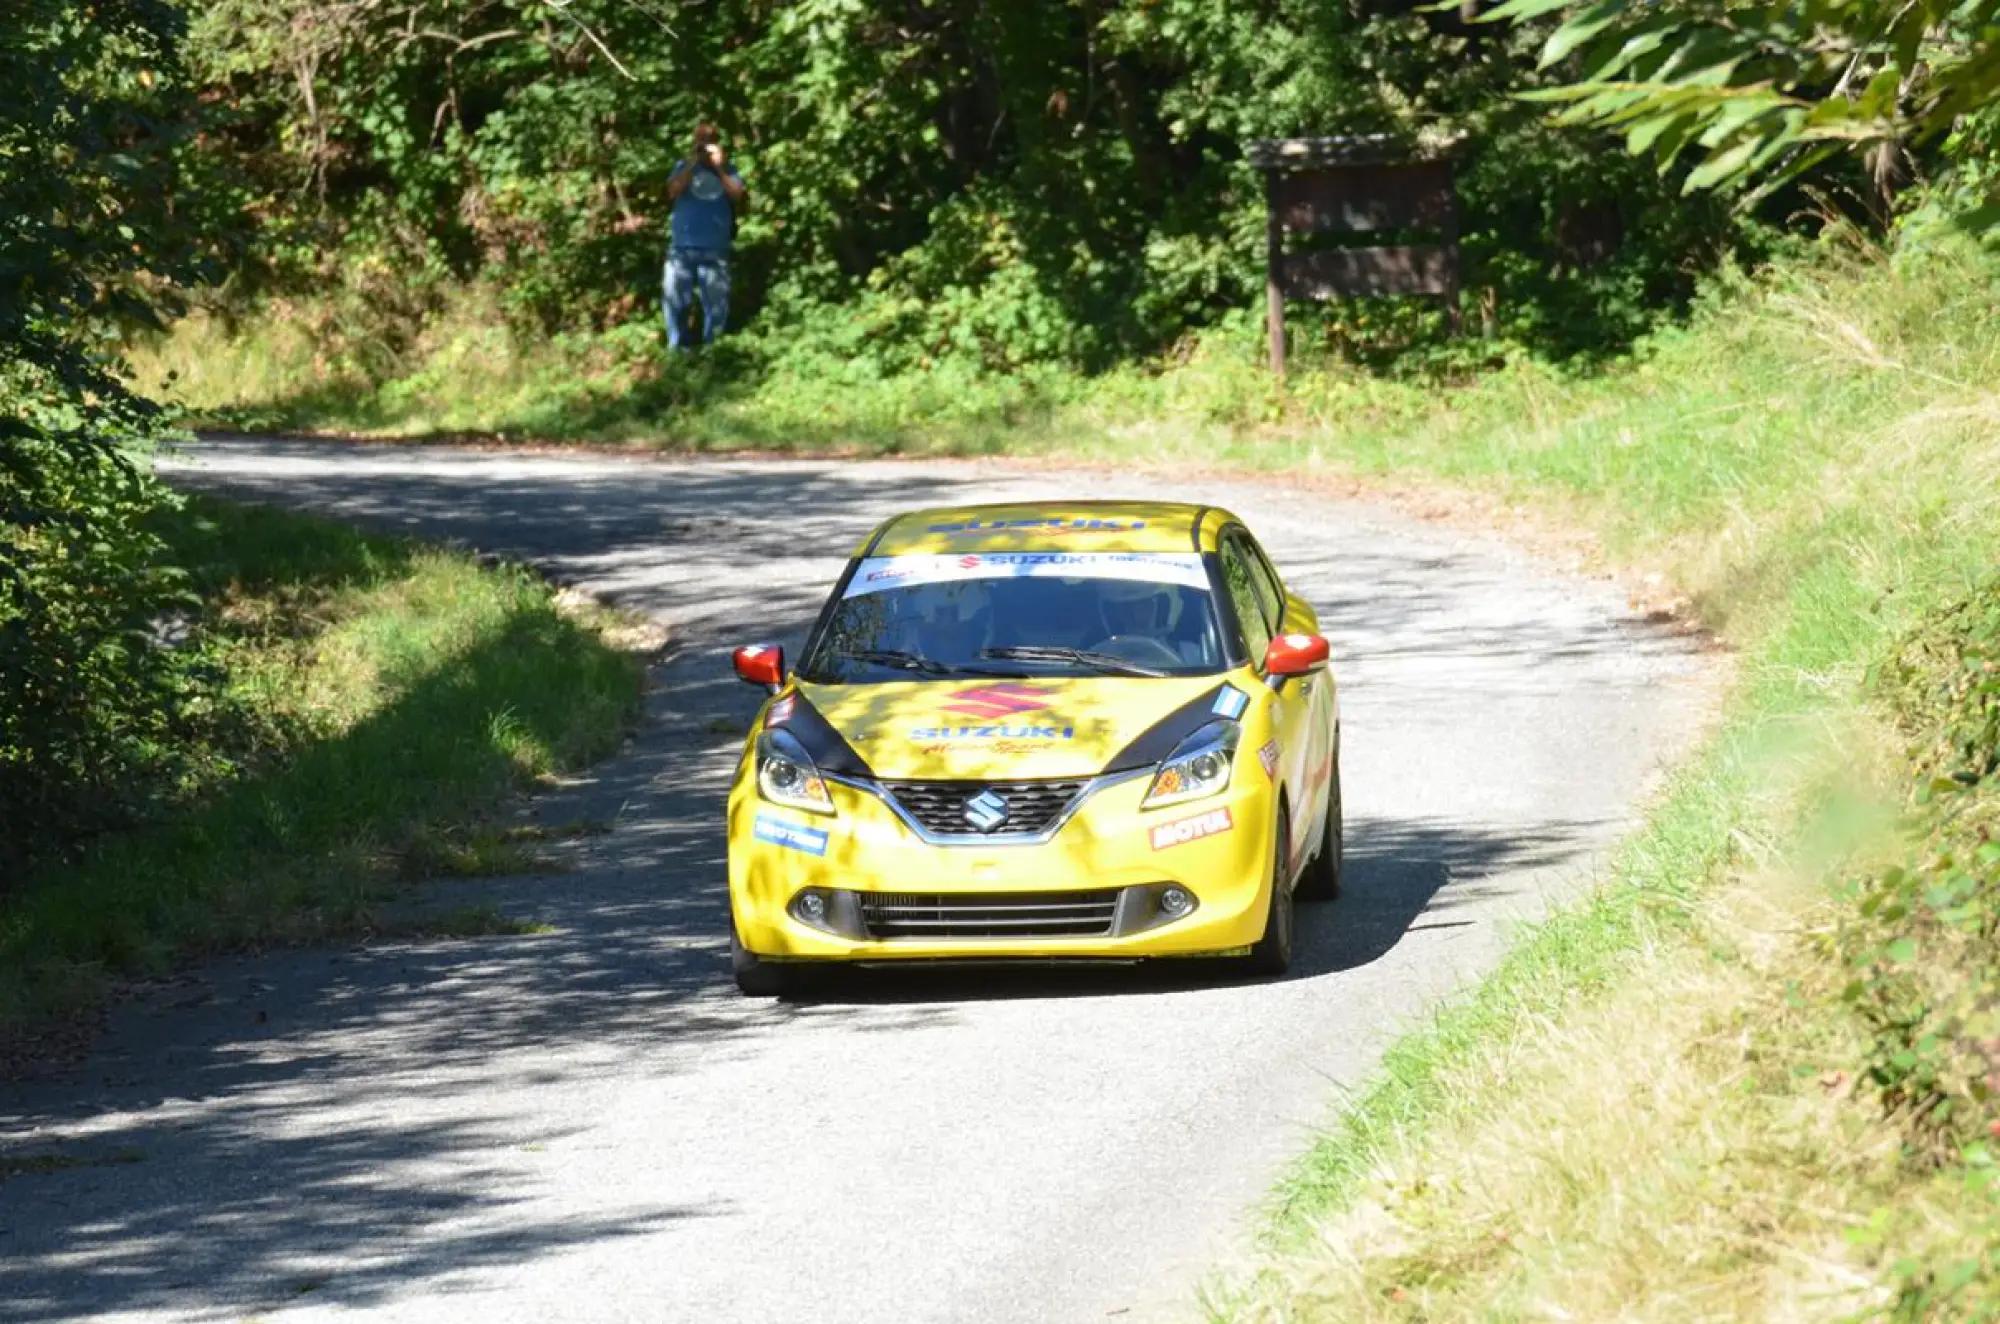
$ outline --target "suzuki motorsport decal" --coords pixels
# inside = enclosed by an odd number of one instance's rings
[[[1231,831],[1234,825],[1230,810],[1226,807],[1220,807],[1202,813],[1155,826],[1148,832],[1151,849],[1158,851]]]
[[[754,835],[756,840],[803,852],[818,857],[824,857],[827,848],[828,836],[827,831],[792,822],[759,812],[754,820]]]
[[[947,712],[988,719],[1009,717],[1047,709],[1050,693],[1029,685],[1001,683],[957,690],[940,706]],[[1066,724],[995,724],[921,726],[910,731],[910,740],[934,742],[971,741],[1045,741],[1074,739],[1074,726]]]
[[[959,554],[921,554],[863,558],[849,580],[844,597],[852,598],[893,588],[980,579],[1034,577],[1097,578],[1163,583],[1207,590],[1210,584],[1200,554],[1191,553],[1087,552],[990,552]]]

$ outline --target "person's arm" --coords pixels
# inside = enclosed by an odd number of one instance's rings
[[[670,202],[677,201],[691,183],[696,167],[692,160],[685,160],[677,164],[667,183],[667,197]]]

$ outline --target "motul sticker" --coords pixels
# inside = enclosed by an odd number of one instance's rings
[[[767,711],[765,723],[766,728],[781,727],[790,721],[794,712],[796,701],[796,695],[787,695],[774,703]]]
[[[1268,779],[1275,780],[1280,752],[1278,741],[1274,738],[1264,743],[1258,750],[1258,758]]]
[[[1233,830],[1233,819],[1228,808],[1222,807],[1189,817],[1158,825],[1152,828],[1149,835],[1151,848],[1159,851]]]

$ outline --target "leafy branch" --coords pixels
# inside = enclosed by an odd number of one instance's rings
[[[1700,158],[1684,180],[1687,191],[1774,186],[1840,154],[1862,158],[1885,205],[1908,170],[1910,149],[1938,140],[2000,96],[2000,0],[1806,0],[1802,3],[1730,0],[1509,0],[1487,15],[1489,21],[1519,23],[1561,13],[1563,20],[1542,46],[1542,68],[1569,63],[1579,75],[1564,85],[1523,94],[1559,106],[1558,122],[1620,131],[1632,153],[1654,155],[1664,172],[1687,155]],[[2000,221],[2000,213],[1977,217],[1982,225]]]

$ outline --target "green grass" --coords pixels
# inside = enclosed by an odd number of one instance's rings
[[[1768,1004],[1786,1051],[1835,1074],[1860,1062],[1836,958],[1797,935],[1849,917],[1833,886],[1858,857],[1893,849],[1894,773],[1865,776],[1880,743],[1864,678],[1905,631],[2000,568],[2000,311],[1993,265],[1962,251],[1790,272],[1710,307],[1692,327],[1661,339],[1645,363],[1536,399],[1523,383],[1495,383],[1449,401],[1393,439],[1364,430],[1325,441],[1346,462],[1377,473],[1421,472],[1547,503],[1595,528],[1620,557],[1669,566],[1713,626],[1742,651],[1725,719],[1703,756],[1681,772],[1592,898],[1527,935],[1492,977],[1400,1042],[1288,1177],[1274,1202],[1271,1257],[1249,1287],[1220,1296],[1217,1313],[1240,1319],[1509,1317],[1541,1308],[1663,1318],[1774,1316],[1797,1260],[1872,1282],[1849,1306],[1889,1299],[1937,1258],[1962,1260],[1994,1224],[1978,1200],[1939,1199],[1936,1174],[1895,1154],[1860,1167],[1827,1159],[1867,1148],[1861,1140],[1821,1143],[1825,1128],[1866,1131],[1881,1107],[1862,1090],[1837,1122],[1801,1123],[1818,1088],[1760,1068],[1755,1052],[1674,1047],[1684,1026],[1725,1038],[1746,1000]],[[1655,1043],[1713,1102],[1650,1134],[1647,1091],[1619,1092],[1595,1081],[1620,1038]],[[1585,1034],[1593,1008],[1689,962],[1734,971],[1731,998],[1716,998],[1714,968],[1683,997],[1646,1003],[1608,1037]],[[1780,911],[1781,956],[1760,964],[1739,950],[1741,933],[1716,921],[1717,896],[1746,888]],[[1668,1180],[1706,1145],[1706,1163],[1742,1167],[1765,1189],[1799,1188],[1784,1209],[1732,1205],[1712,1188]],[[1535,1172],[1496,1161],[1549,1135],[1582,1134],[1608,1107],[1626,1123],[1589,1147],[1538,1153]],[[1505,1245],[1468,1246],[1464,1231],[1489,1217],[1508,1224]],[[1898,1236],[1841,1241],[1879,1211]],[[1780,899],[1772,874],[1803,874],[1817,883]],[[1386,1217],[1396,1230],[1371,1241],[1362,1210]],[[1814,1187],[1809,1174],[1830,1163],[1843,1180]],[[1514,1096],[1516,1078],[1540,1079],[1537,1093]],[[1480,1172],[1434,1183],[1411,1173]],[[1691,1246],[1675,1234],[1692,1226],[1707,1238]]]
[[[563,608],[549,587],[524,569],[483,567],[465,555],[368,535],[316,518],[196,498],[163,529],[204,604],[186,646],[202,648],[227,678],[215,703],[230,714],[205,775],[158,808],[154,821],[94,842],[80,861],[46,867],[0,903],[0,1033],[94,1002],[111,978],[144,974],[217,950],[364,932],[393,881],[441,858],[462,873],[532,862],[520,843],[482,822],[505,795],[612,750],[636,712],[640,661],[606,643],[597,626],[607,619]],[[499,932],[497,918],[459,918],[447,930]]]

